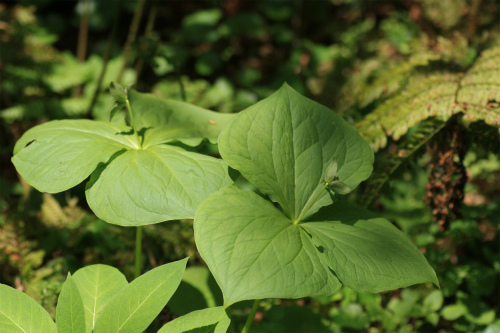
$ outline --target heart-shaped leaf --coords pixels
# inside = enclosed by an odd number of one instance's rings
[[[15,333],[58,333],[56,325],[44,308],[29,296],[20,291],[0,283],[0,327],[2,332]]]
[[[230,318],[228,317],[227,310],[222,307],[217,307],[213,308],[209,308],[192,312],[184,316],[178,318],[168,323],[161,328],[158,332],[159,333],[226,333],[230,323]]]
[[[81,333],[92,332],[86,329],[86,323],[84,307],[80,293],[78,288],[71,276],[69,273],[68,276],[63,286],[60,294],[58,300],[56,312],[57,333]]]
[[[124,276],[117,268],[98,264],[84,267],[80,269],[73,275],[72,279],[78,288],[83,303],[85,314],[85,324],[87,333],[91,333],[95,325],[97,314],[101,312],[104,306],[120,292],[124,288],[129,284]]]
[[[140,276],[124,288],[105,306],[97,317],[96,324],[93,333],[107,333],[111,332],[116,333],[141,333],[148,327],[164,307],[177,288],[183,275],[188,258],[182,260],[160,266]]]
[[[125,225],[145,225],[170,219],[192,218],[199,203],[210,193],[232,183],[227,171],[227,165],[221,160],[196,153],[188,152],[178,147],[166,145],[161,145],[142,150],[130,150],[119,156],[108,165],[96,170],[87,185],[86,194],[89,205],[98,217],[110,223]]]
[[[434,272],[423,256],[408,239],[387,221],[379,219],[357,207],[348,207],[339,202],[321,209],[335,201],[326,179],[332,178],[333,190],[345,194],[369,176],[372,169],[373,155],[368,145],[352,127],[329,110],[307,99],[285,85],[275,94],[239,114],[220,135],[220,152],[226,161],[281,207],[278,207],[254,193],[231,186],[212,194],[199,205],[195,218],[195,237],[200,254],[205,260],[222,290],[226,307],[241,300],[273,297],[288,298],[329,295],[337,291],[342,283],[357,290],[371,292],[397,288],[428,281],[438,283]]]
[[[129,92],[134,111],[137,117],[138,131],[141,135],[139,142],[131,128],[126,126],[121,127],[109,123],[86,120],[71,120],[53,121],[37,126],[26,132],[16,144],[12,160],[18,171],[28,183],[40,191],[54,193],[66,190],[80,183],[92,174],[91,180],[87,185],[86,195],[90,206],[97,216],[109,223],[130,226],[150,224],[180,218],[192,218],[199,202],[214,191],[232,183],[227,171],[227,164],[222,160],[186,151],[180,147],[167,144],[176,141],[195,146],[204,138],[215,141],[220,130],[232,116],[217,113],[184,103],[163,100],[153,95]]]
[[[326,172],[334,157],[337,163],[336,176],[351,189],[355,188],[372,173],[373,152],[353,127],[340,117],[327,108],[301,95],[285,84],[278,92],[243,111],[235,117],[221,134],[219,140],[220,152],[225,161],[232,167],[240,171],[242,175],[281,206],[287,216],[294,220],[301,216],[305,218],[315,212],[321,207],[332,203],[332,199],[327,191],[323,191],[312,207],[304,211],[320,191],[324,183]]]

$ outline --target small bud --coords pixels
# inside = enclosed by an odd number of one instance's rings
[[[331,162],[327,168],[325,172],[325,181],[326,183],[330,183],[335,179],[337,172],[338,165],[337,161],[335,157],[333,157]]]
[[[350,193],[352,190],[347,185],[340,181],[336,180],[329,184],[329,188],[334,192],[343,195]]]
[[[126,101],[127,97],[127,92],[125,88],[121,85],[118,83],[112,82],[110,83],[110,87],[109,89],[110,93],[117,103],[124,102]]]

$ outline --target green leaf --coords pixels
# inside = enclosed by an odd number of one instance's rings
[[[193,144],[193,138],[197,138],[199,143],[200,139],[207,138],[211,143],[216,143],[220,132],[225,126],[234,116],[233,114],[225,114],[204,109],[191,104],[173,100],[163,99],[151,94],[146,94],[132,91],[128,94],[138,130],[167,126],[171,128],[184,128],[183,135],[176,138],[186,144],[193,145],[197,145],[198,143]],[[145,144],[148,140],[149,130],[146,130]],[[155,142],[161,142],[156,134],[155,136]],[[170,141],[170,137],[168,137],[165,142]]]
[[[297,298],[309,296],[328,296],[339,290],[341,285],[336,277],[324,263],[321,254],[314,246],[309,236],[300,225],[295,225],[281,212],[270,203],[252,192],[240,190],[234,186],[230,186],[210,196],[200,204],[195,217],[195,237],[199,251],[209,267],[223,292],[226,306],[242,300],[268,298]]]
[[[168,323],[161,328],[158,333],[226,333],[230,323],[230,319],[226,310],[222,307],[216,307],[214,308],[209,308],[192,312],[187,315],[178,318]]]
[[[388,221],[360,207],[343,203],[339,203],[322,209],[309,220],[301,225],[310,236],[316,247],[323,248],[329,266],[346,286],[357,291],[372,293],[387,290],[407,287],[419,283],[431,282],[439,286],[436,274],[423,255],[406,236]]]
[[[439,285],[434,272],[418,249],[392,224],[358,207],[337,204],[324,208],[305,223],[295,224],[270,203],[252,192],[243,191],[231,186],[211,195],[200,205],[195,218],[195,238],[201,255],[207,263],[223,292],[226,306],[242,300],[265,298],[293,298],[331,295],[340,288],[339,280],[348,287],[363,292],[376,292],[404,287],[429,281]]]
[[[106,163],[113,154],[123,149],[130,149],[138,146],[133,136],[120,134],[128,129],[118,127],[109,123],[86,120],[62,120],[60,121],[52,121],[35,127],[26,132],[16,144],[12,161],[18,171],[28,183],[40,191],[54,193],[61,192],[79,184],[93,172],[99,163]]]
[[[435,273],[417,248],[389,222],[359,208],[339,203],[323,207],[333,202],[324,180],[335,174],[336,190],[343,193],[354,188],[370,175],[374,154],[355,130],[328,110],[303,97],[285,85],[274,95],[241,113],[222,131],[220,138],[220,151],[225,160],[280,206],[275,205],[254,193],[243,191],[231,186],[211,195],[200,204],[196,213],[194,225],[196,242],[200,253],[206,262],[223,292],[225,307],[242,300],[266,298],[290,298],[326,296],[338,291],[342,283],[356,291],[373,292],[398,288],[429,281],[438,284]],[[337,171],[332,164],[333,158],[338,162]]]
[[[94,172],[86,188],[86,196],[90,207],[98,217],[109,223],[131,226],[151,224],[168,220],[187,218],[193,218],[197,206],[205,197],[223,187],[232,183],[227,171],[227,166],[224,161],[203,155],[186,151],[178,147],[166,145],[161,145],[142,150],[130,150],[119,156],[108,165],[104,165]]]
[[[429,313],[438,311],[442,307],[443,303],[443,293],[439,290],[434,290],[425,297],[423,301],[423,306],[425,311]]]
[[[464,304],[460,303],[456,303],[458,304],[453,304],[445,306],[442,310],[441,313],[442,317],[446,320],[453,321],[466,314],[467,312],[467,308]]]
[[[180,283],[188,258],[158,267],[144,274],[132,282],[126,287],[103,308],[102,312],[98,315],[94,331],[93,333],[107,333],[111,332],[116,333],[139,333],[144,331],[156,317],[164,307]]]
[[[35,300],[20,291],[0,283],[0,326],[3,333],[57,333],[57,328],[50,316]]]
[[[127,92],[125,88],[123,86],[116,82],[111,82],[110,85],[109,91],[110,93],[117,103],[124,103],[127,99]]]
[[[106,304],[112,299],[124,288],[128,285],[126,278],[118,269],[105,265],[91,265],[78,270],[73,276],[72,279],[78,288],[79,292],[81,296],[85,312],[85,324],[87,333],[91,333],[95,325],[96,318]]]
[[[281,206],[287,216],[295,220],[314,199],[323,186],[327,170],[333,158],[338,162],[338,169],[336,176],[351,189],[355,188],[371,174],[374,156],[370,148],[353,127],[329,109],[301,95],[285,84],[278,92],[238,114],[225,128],[219,138],[220,152],[225,161],[232,167],[240,171],[243,176]],[[333,202],[328,192],[323,191],[319,198],[303,217],[306,218],[320,208]]]
[[[68,276],[63,286],[60,294],[58,300],[56,312],[57,333],[81,333],[92,332],[86,329],[85,321],[85,314],[84,307],[80,293],[76,284],[68,272]]]
[[[18,171],[28,183],[40,191],[54,193],[63,191],[75,186],[92,174],[86,193],[90,206],[99,217],[109,223],[128,226],[150,224],[178,218],[193,218],[198,203],[208,195],[232,182],[227,173],[227,164],[222,160],[186,151],[178,147],[163,143],[180,140],[196,146],[205,136],[215,140],[227,116],[184,104],[177,110],[169,110],[159,98],[137,93],[135,101],[138,109],[148,113],[138,115],[144,125],[148,119],[156,128],[142,128],[140,133],[144,135],[142,150],[131,128],[126,126],[120,127],[104,122],[85,120],[66,120],[49,122],[27,131],[17,143],[12,160]],[[205,130],[200,124],[206,119]],[[212,118],[219,122],[212,126]],[[189,120],[194,122],[190,129]]]

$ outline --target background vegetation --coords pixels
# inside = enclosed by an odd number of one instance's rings
[[[361,294],[345,288],[329,298],[262,301],[253,332],[500,332],[500,154],[500,5],[495,0],[418,0],[396,1],[347,0],[315,1],[151,1],[92,1],[21,0],[0,3],[0,161],[0,283],[12,285],[33,297],[55,316],[55,303],[67,273],[97,262],[114,265],[132,279],[134,234],[131,229],[114,226],[97,219],[86,205],[83,185],[56,195],[38,193],[18,177],[10,160],[14,143],[28,128],[51,119],[84,118],[107,120],[114,101],[107,93],[108,82],[134,83],[137,90],[188,102],[222,112],[238,112],[275,91],[285,80],[296,90],[329,107],[355,125],[376,152],[375,174],[347,199],[369,207],[391,220],[415,242],[439,275],[441,290],[427,284],[378,294]],[[174,297],[152,328],[192,310],[222,303],[220,292],[204,267],[193,240],[192,221],[185,220],[144,227],[146,269],[189,256],[189,270],[178,292],[191,294],[197,301],[186,304],[185,297]],[[231,330],[238,332],[250,310],[248,303],[235,305]],[[207,143],[200,151],[217,156],[217,148]]]

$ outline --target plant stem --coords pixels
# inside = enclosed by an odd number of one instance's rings
[[[79,63],[83,63],[85,61],[85,57],[87,49],[88,29],[89,24],[90,0],[82,0],[80,2],[82,6],[82,10],[79,31],[77,49],[77,58]],[[81,84],[74,88],[73,93],[74,97],[81,97],[83,88]]]
[[[108,38],[106,46],[103,57],[103,62],[101,70],[97,82],[97,86],[88,109],[87,113],[90,114],[97,101],[100,92],[103,79],[106,72],[107,67],[111,53],[113,42],[115,39],[118,28],[120,17],[120,3],[118,0],[117,4],[115,16],[113,25],[112,30]]]
[[[330,183],[325,183],[325,184],[323,187],[317,194],[307,207],[303,209],[299,216],[294,222],[294,224],[298,224],[303,217],[307,212],[313,205],[317,200],[322,192],[326,189],[329,184]]]
[[[126,43],[124,47],[123,56],[123,65],[119,73],[117,78],[117,82],[120,83],[123,76],[125,70],[128,64],[131,48],[131,44],[135,41],[141,18],[143,11],[145,0],[138,0],[134,13],[131,25],[129,31]]]
[[[145,29],[144,36],[146,39],[149,38],[154,27],[155,22],[156,18],[157,10],[156,2],[153,2],[151,6],[147,21],[147,24]],[[142,56],[137,60],[136,69],[135,67],[136,75],[136,79],[138,83],[143,66],[144,62],[144,57]],[[144,46],[142,49],[143,49],[144,52]]]
[[[127,111],[128,110],[132,127],[137,141],[139,145],[139,148],[142,149],[142,143],[140,139],[139,138],[133,114],[128,98],[126,100]]]
[[[135,255],[135,278],[137,278],[141,275],[142,265],[142,226],[138,226],[136,229],[136,234]]]
[[[255,315],[257,311],[259,306],[260,300],[255,300],[254,302],[250,313],[242,330],[242,333],[248,333],[253,323]]]

